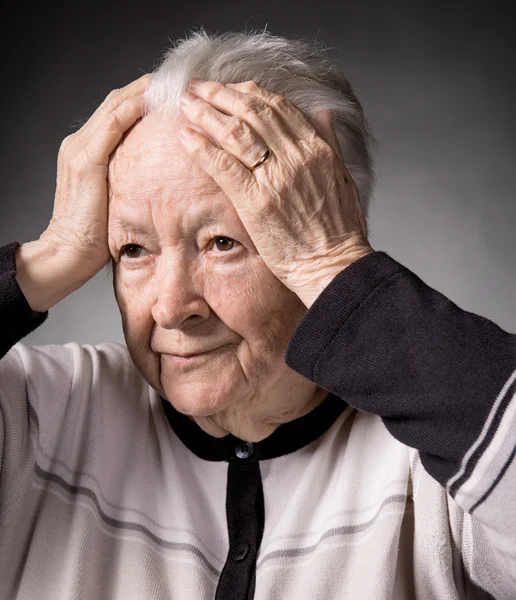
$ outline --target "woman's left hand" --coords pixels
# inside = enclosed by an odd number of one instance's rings
[[[183,128],[181,138],[188,155],[212,177],[233,203],[240,218],[261,257],[274,274],[309,307],[335,276],[355,260],[373,251],[367,240],[367,227],[359,202],[358,191],[338,152],[321,137],[305,115],[284,97],[269,92],[252,81],[236,84],[224,84],[208,81],[192,80],[190,88],[196,95],[186,92],[181,103],[182,112],[192,124],[209,135],[204,135],[189,127]],[[268,146],[273,153],[255,170],[248,169],[265,154]]]

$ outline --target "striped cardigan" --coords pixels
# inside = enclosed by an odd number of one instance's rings
[[[13,243],[0,250],[0,600],[252,600],[375,600],[516,599],[516,338],[484,318],[462,310],[383,251],[365,256],[339,274],[304,315],[289,343],[285,358],[287,365],[329,392],[325,400],[309,414],[279,427],[269,438],[254,444],[234,437],[212,438],[155,392],[139,374],[123,344],[28,346],[19,340],[46,320],[49,314],[33,313],[16,283]]]

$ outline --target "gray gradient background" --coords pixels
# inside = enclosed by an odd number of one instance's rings
[[[124,85],[150,69],[169,43],[193,27],[203,26],[211,32],[266,26],[273,34],[315,37],[336,49],[331,52],[354,86],[379,143],[376,190],[370,213],[371,244],[394,257],[465,309],[487,317],[508,331],[516,332],[516,204],[514,200],[515,119],[514,112],[514,19],[510,9],[497,2],[446,3],[442,2],[338,2],[320,1],[218,4],[208,0],[191,1],[180,4],[148,1],[133,7],[127,3],[45,3],[23,4],[4,13],[3,90],[2,185],[0,243],[35,240],[49,223],[55,189],[56,159],[61,140],[76,128],[73,124],[88,117],[111,89]],[[47,322],[24,340],[29,344],[123,341],[120,318],[106,269],[51,310]]]

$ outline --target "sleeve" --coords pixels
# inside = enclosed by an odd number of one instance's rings
[[[41,313],[33,312],[17,282],[16,275],[16,265],[15,252],[20,243],[14,242],[0,248],[0,359],[4,357],[12,346],[34,330],[46,320],[49,312]]]
[[[14,242],[0,248],[0,485],[0,536],[5,532],[5,525],[11,521],[18,505],[23,501],[25,487],[34,468],[34,453],[31,438],[38,436],[39,428],[34,425],[39,421],[28,400],[29,392],[22,357],[16,352],[9,352],[16,343],[44,322],[49,313],[37,313],[33,312],[17,282],[15,252],[20,243]]]
[[[464,556],[464,565],[472,579],[498,598],[516,598],[516,363],[516,337],[485,318],[463,310],[384,252],[375,252],[361,258],[337,275],[305,314],[295,330],[286,351],[286,365],[336,395],[357,409],[379,415],[392,435],[406,445],[417,449],[426,471],[443,486],[472,522],[471,535],[478,531],[476,543],[467,544],[468,552],[476,552],[476,556]]]

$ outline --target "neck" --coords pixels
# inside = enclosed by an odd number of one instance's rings
[[[249,400],[235,402],[222,411],[206,417],[190,417],[200,428],[213,437],[221,438],[231,434],[240,439],[252,442],[259,442],[271,435],[279,426],[299,418],[311,412],[328,396],[329,391],[309,383],[303,377],[302,386],[292,387],[289,394],[273,393],[268,389],[266,394],[254,397]]]

